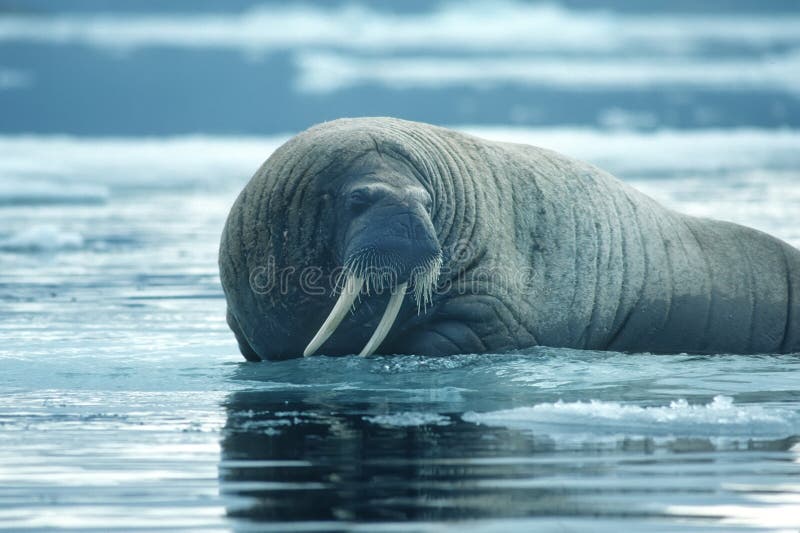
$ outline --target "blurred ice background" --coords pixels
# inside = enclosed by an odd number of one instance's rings
[[[226,326],[214,254],[227,209],[252,172],[288,136],[318,122],[343,116],[389,115],[454,127],[488,138],[536,144],[591,161],[681,211],[746,223],[800,246],[800,5],[790,0],[483,2],[427,1],[196,1],[0,0],[0,529],[95,529],[451,531],[601,530],[797,530],[800,526],[800,382],[797,356],[660,357],[538,349],[507,355],[466,356],[436,361],[414,357],[334,360],[322,357],[276,364],[244,365]]]

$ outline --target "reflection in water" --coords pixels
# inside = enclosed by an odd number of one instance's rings
[[[569,502],[562,496],[543,489],[524,490],[495,488],[485,481],[542,475],[551,467],[537,464],[517,465],[514,461],[490,460],[499,457],[532,457],[552,450],[552,442],[528,438],[514,431],[487,428],[462,422],[456,417],[443,417],[435,424],[404,427],[388,427],[365,420],[365,414],[373,411],[375,407],[361,403],[345,403],[301,391],[248,391],[234,394],[228,404],[228,420],[222,445],[224,459],[221,474],[223,490],[251,498],[248,506],[231,511],[231,515],[261,520],[435,520],[453,518],[528,515],[537,511],[546,498],[546,508],[569,507]]]
[[[385,375],[387,390],[307,383],[281,384],[259,377],[250,364],[242,367],[243,379],[265,379],[261,387],[231,393],[225,404],[228,419],[223,431],[220,485],[228,505],[228,516],[238,523],[259,522],[283,523],[285,527],[337,528],[348,523],[382,524],[412,522],[430,527],[447,520],[480,520],[514,519],[502,527],[517,530],[556,524],[611,529],[622,527],[674,527],[676,518],[698,527],[727,530],[758,524],[727,520],[747,510],[747,483],[762,486],[792,473],[792,447],[798,439],[751,440],[730,445],[708,437],[602,439],[589,433],[564,439],[529,428],[521,430],[467,422],[464,411],[478,404],[466,388],[463,396],[419,400],[421,388],[407,393],[418,399],[403,401],[395,376]],[[426,375],[411,373],[425,385]]]

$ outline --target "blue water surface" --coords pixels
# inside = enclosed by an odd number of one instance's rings
[[[798,531],[800,524],[800,355],[698,356],[604,353],[541,347],[508,354],[465,354],[453,357],[315,357],[265,364],[245,364],[225,323],[225,304],[217,273],[216,249],[227,211],[249,176],[288,135],[319,121],[345,115],[393,115],[447,125],[493,139],[532,143],[594,162],[676,210],[749,224],[800,246],[800,12],[793,2],[670,2],[638,3],[434,2],[228,3],[128,2],[2,2],[0,12],[0,528],[12,530],[357,531]]]

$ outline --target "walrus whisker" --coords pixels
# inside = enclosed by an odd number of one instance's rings
[[[413,277],[414,298],[417,305],[417,313],[420,314],[427,309],[427,307],[432,301],[433,291],[440,273],[442,264],[441,252],[429,260],[422,269],[414,272]]]
[[[361,356],[369,356],[378,348],[388,334],[396,319],[404,298],[408,284],[407,282],[396,287],[392,294],[382,317],[376,329],[371,337],[360,353]]]
[[[304,357],[313,354],[331,335],[346,316],[353,302],[360,293],[364,283],[364,279],[356,275],[348,275],[345,285],[338,299],[331,312],[317,333],[307,346],[303,353]]]

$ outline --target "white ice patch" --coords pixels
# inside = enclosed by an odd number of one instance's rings
[[[297,59],[300,75],[297,84],[300,90],[323,93],[366,84],[376,84],[399,89],[469,86],[483,87],[504,84],[588,90],[636,90],[680,86],[728,91],[777,90],[800,93],[800,54],[796,53],[772,57],[728,60],[675,57],[619,57],[609,58],[587,57],[517,57],[505,55],[493,57],[372,57],[317,52],[300,54]]]
[[[537,405],[484,413],[467,412],[461,417],[467,422],[554,435],[581,434],[590,430],[594,434],[619,435],[630,437],[665,437],[669,436],[711,438],[719,437],[732,438],[783,438],[800,434],[800,413],[784,408],[756,405],[734,404],[732,397],[716,396],[709,404],[690,404],[684,399],[675,400],[666,406],[642,406],[604,401],[542,403]]]
[[[788,47],[800,43],[800,17],[792,14],[759,15],[747,14],[625,14],[602,10],[573,10],[555,4],[514,2],[453,2],[443,4],[428,12],[399,14],[347,3],[343,6],[315,7],[285,3],[262,6],[231,14],[104,14],[44,16],[37,14],[4,14],[0,19],[0,41],[29,41],[82,44],[105,48],[177,47],[238,49],[247,52],[294,48],[334,48],[369,51],[438,50],[563,52],[591,54],[625,52],[676,54],[692,52],[709,45],[724,45],[764,50],[779,46]]]
[[[411,427],[431,425],[441,426],[450,424],[450,418],[435,413],[417,412],[402,412],[393,414],[370,416],[363,417],[365,421],[382,426],[393,427]]]
[[[288,136],[282,135],[271,137],[218,137],[190,136],[155,138],[88,138],[61,136],[0,136],[0,204],[39,201],[46,203],[60,199],[67,201],[103,201],[110,190],[121,189],[200,187],[217,188],[232,184],[243,185],[261,164]]]
[[[25,229],[0,240],[0,250],[7,251],[47,251],[72,250],[81,248],[84,244],[84,237],[79,233],[65,230],[53,225],[37,225]]]

